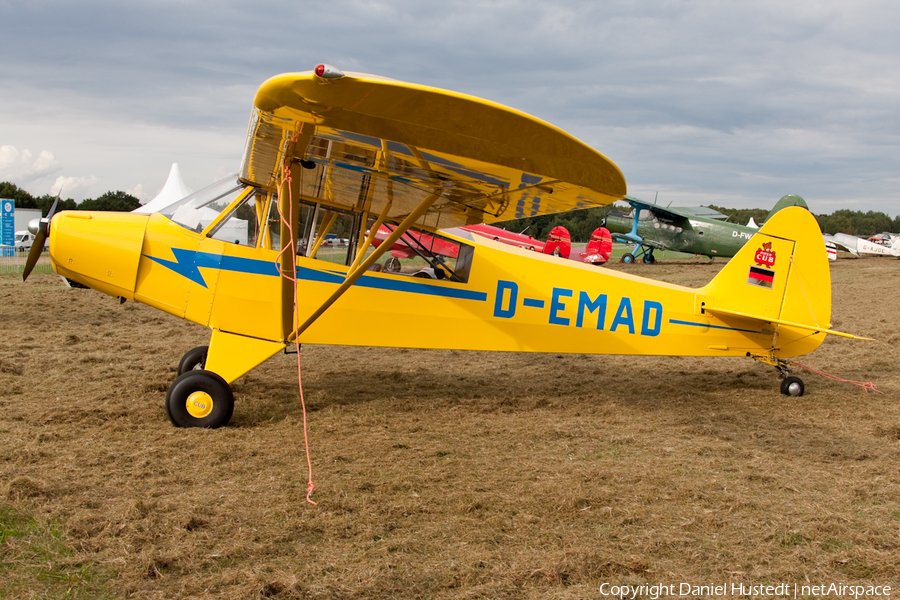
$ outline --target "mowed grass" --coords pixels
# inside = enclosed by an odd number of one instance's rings
[[[885,394],[866,393],[856,386],[802,373],[808,394],[797,399],[780,396],[774,370],[746,359],[656,358],[512,354],[311,346],[302,348],[303,387],[309,411],[315,506],[306,502],[307,476],[295,357],[279,355],[235,383],[236,407],[231,426],[215,431],[174,429],[167,420],[162,402],[183,351],[208,341],[208,331],[142,305],[123,303],[89,290],[66,289],[54,275],[0,276],[0,315],[5,337],[0,349],[0,598],[598,598],[601,584],[854,583],[900,586],[896,565],[900,542],[900,414],[898,410],[900,321],[893,299],[900,293],[900,260],[872,258],[833,263],[834,328],[877,338],[876,343],[832,338],[801,362],[846,379],[874,382]],[[707,283],[724,263],[701,259],[610,267],[694,287]]]

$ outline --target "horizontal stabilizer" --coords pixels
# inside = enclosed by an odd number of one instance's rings
[[[833,335],[854,339],[873,341],[873,338],[868,338],[854,335],[827,328],[822,328],[785,320],[768,317],[762,317],[747,313],[737,311],[715,308],[705,308],[705,311],[715,314],[720,314],[736,316],[751,319],[803,329],[816,332],[821,332]]]

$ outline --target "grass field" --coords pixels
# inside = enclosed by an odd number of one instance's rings
[[[231,425],[219,430],[178,430],[169,425],[162,402],[183,351],[208,342],[207,330],[135,303],[121,304],[94,291],[66,289],[55,275],[36,273],[23,285],[20,274],[0,276],[4,341],[0,349],[0,598],[291,598],[603,598],[613,585],[675,585],[676,598],[708,597],[704,590],[679,596],[680,584],[891,585],[898,593],[900,544],[900,360],[900,320],[894,299],[900,295],[900,261],[883,257],[833,262],[834,328],[876,338],[876,343],[832,338],[801,362],[847,379],[874,382],[884,394],[867,393],[852,385],[804,373],[808,394],[794,399],[780,395],[774,370],[746,359],[655,358],[477,353],[313,346],[302,348],[303,384],[308,407],[316,506],[306,503],[307,478],[295,357],[279,355],[234,384],[237,403]],[[709,281],[725,262],[696,259],[610,267],[694,287]]]

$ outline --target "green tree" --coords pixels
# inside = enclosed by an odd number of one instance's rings
[[[44,195],[39,197],[34,200],[35,208],[40,208],[43,216],[47,215],[53,203],[58,198],[49,194]],[[56,208],[56,212],[59,212],[63,210],[74,210],[78,208],[76,202],[72,199],[62,199],[60,198]]]
[[[130,212],[140,206],[140,201],[135,197],[120,190],[115,192],[108,192],[95,199],[86,199],[79,204],[77,208],[81,210]]]
[[[34,199],[31,194],[15,185],[10,182],[2,182],[0,185],[0,198],[11,199],[15,200],[15,206],[22,208],[38,208],[34,203]]]

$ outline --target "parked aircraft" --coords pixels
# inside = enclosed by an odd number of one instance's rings
[[[654,250],[670,250],[714,257],[732,258],[758,230],[758,228],[733,224],[708,216],[704,216],[690,208],[664,207],[628,196],[624,199],[634,208],[629,216],[615,210],[606,217],[605,224],[617,241],[634,243],[638,246],[633,252],[623,255],[622,262],[630,263],[640,259],[649,264],[655,263]],[[788,206],[808,207],[800,196],[790,194],[781,198],[767,217],[767,221],[777,212]]]
[[[884,242],[873,241],[842,233],[836,233],[831,236],[826,236],[826,241],[830,241],[846,250],[855,256],[859,257],[860,255],[865,254],[900,257],[900,236],[891,236],[889,245]]]
[[[164,403],[173,425],[187,427],[220,427],[229,421],[235,404],[231,383],[289,345],[322,344],[565,353],[750,357],[775,367],[783,378],[782,394],[801,395],[804,382],[789,374],[789,358],[814,350],[829,333],[853,337],[830,329],[830,274],[817,221],[803,208],[787,208],[773,216],[705,288],[687,288],[533,252],[469,232],[461,227],[604,205],[626,196],[626,182],[615,163],[561,130],[517,110],[462,94],[361,74],[346,74],[324,64],[312,71],[275,76],[262,84],[256,95],[240,172],[152,214],[65,211],[41,221],[34,249],[49,235],[52,268],[65,279],[121,299],[140,302],[211,328],[210,345],[185,352]],[[445,271],[444,279],[417,279],[404,272],[371,271],[402,236],[415,229],[456,247],[454,259],[415,258]],[[235,220],[246,222],[246,241],[231,243],[215,238],[216,232]],[[351,241],[345,248],[329,248],[326,261],[320,241],[336,231]],[[393,231],[375,248],[373,232],[389,222]],[[23,276],[27,278],[38,258],[31,252]],[[203,226],[207,209],[219,214]]]

